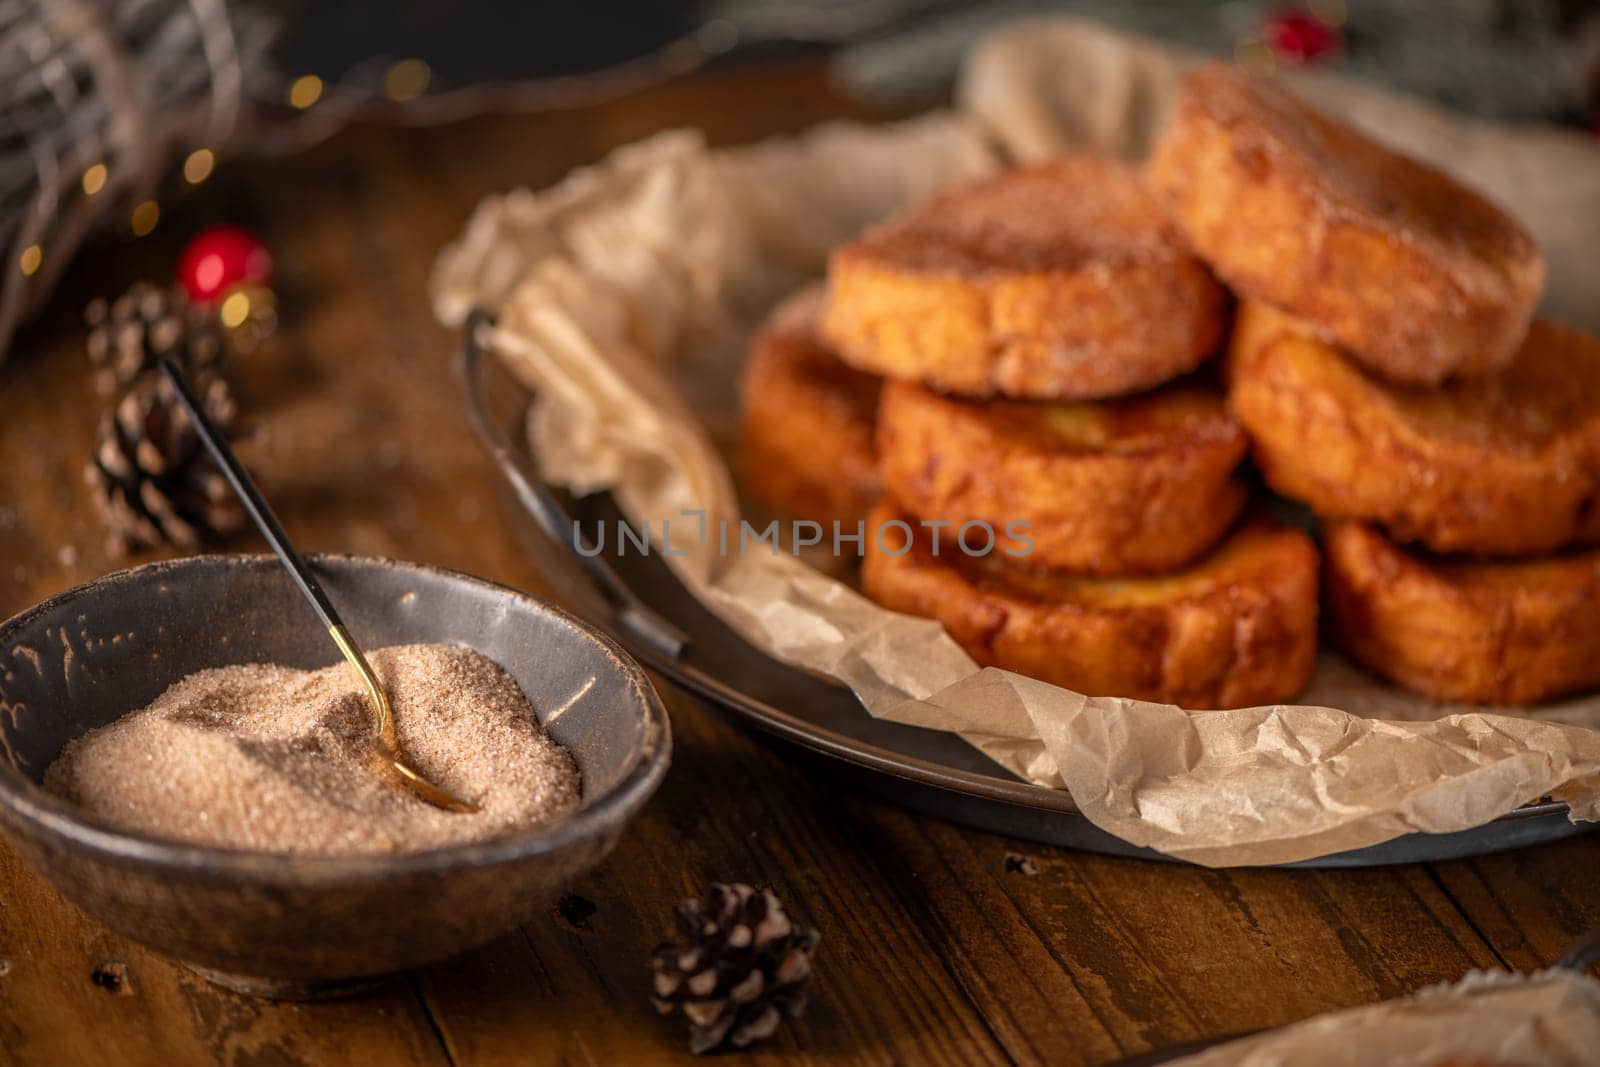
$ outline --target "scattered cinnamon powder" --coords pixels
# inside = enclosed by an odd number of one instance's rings
[[[492,661],[468,649],[432,644],[382,648],[368,657],[389,694],[405,755],[427,778],[482,808],[474,814],[438,810],[393,783],[373,764],[376,747],[373,713],[353,674],[343,662],[314,672],[258,663],[203,671],[180,680],[150,705],[71,742],[45,773],[45,788],[76,804],[87,817],[113,827],[202,844],[286,853],[337,854],[404,852],[493,837],[514,829],[557,821],[578,806],[579,773],[569,752],[545,734],[516,682]]]

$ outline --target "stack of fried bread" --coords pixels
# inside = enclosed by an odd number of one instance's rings
[[[818,325],[823,295],[820,286],[811,286],[790,297],[772,313],[751,344],[741,383],[740,481],[748,493],[766,505],[794,517],[826,525],[836,521],[852,526],[864,519],[881,494],[881,483],[873,440],[881,380],[847,366],[819,339]]]
[[[1545,277],[1542,257],[1530,237],[1499,209],[1437,171],[1397,155],[1286,96],[1219,68],[1197,72],[1148,168],[1152,185],[1200,253],[1241,299],[1228,359],[1229,406],[1249,434],[1257,464],[1271,488],[1307,503],[1323,518],[1325,610],[1334,641],[1367,668],[1429,696],[1471,703],[1526,704],[1600,686],[1600,553],[1577,550],[1600,539],[1600,339],[1530,319]]]
[[[976,659],[1087,693],[1173,703],[1196,710],[1289,701],[1305,686],[1316,658],[1319,554],[1304,532],[1278,525],[1249,504],[1248,451],[1271,489],[1306,503],[1322,518],[1324,611],[1332,638],[1367,668],[1432,697],[1479,703],[1527,703],[1600,685],[1600,551],[1574,551],[1600,542],[1600,340],[1530,318],[1544,280],[1541,254],[1516,221],[1440,172],[1390,151],[1265,81],[1216,63],[1198,68],[1183,84],[1173,118],[1143,170],[1085,155],[1009,172],[935,197],[834,251],[825,292],[811,290],[783,305],[757,339],[745,380],[745,486],[774,506],[818,522],[867,520],[861,586],[884,606],[937,619]]]

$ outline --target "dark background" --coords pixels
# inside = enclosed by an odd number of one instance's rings
[[[1053,13],[1080,15],[1215,54],[1236,54],[1269,36],[1271,20],[1296,14],[1327,18],[1337,26],[1338,45],[1311,62],[1439,100],[1459,109],[1498,118],[1542,118],[1591,125],[1600,120],[1600,0],[1055,0],[583,0],[561,3],[519,3],[514,0],[364,0],[330,4],[305,1],[287,5],[288,23],[278,54],[285,74],[316,73],[328,81],[362,82],[395,58],[421,57],[432,66],[435,89],[587,72],[651,52],[713,20],[737,28],[737,47],[719,62],[759,60],[776,52],[825,47],[842,48],[841,76],[856,95],[916,103],[947,90],[963,50],[986,30],[1012,17]]]
[[[450,83],[581,72],[647,51],[687,30],[701,5],[685,0],[572,0],[568,2],[520,3],[508,0],[350,0],[336,3],[299,3],[287,6],[291,17],[281,51],[285,68],[336,76],[372,56],[418,56],[427,60],[441,80]]]

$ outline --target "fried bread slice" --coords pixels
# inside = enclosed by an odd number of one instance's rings
[[[1082,154],[1004,174],[937,196],[836,250],[830,260],[824,336],[846,361],[862,370],[966,395],[1060,399],[1116,396],[1152,387],[1192,369],[1216,349],[1224,319],[1224,295],[1204,265],[1191,255],[1134,167]]]
[[[1324,536],[1326,608],[1335,641],[1357,661],[1379,675],[1437,700],[1519,706],[1600,687],[1600,550],[1534,559],[1492,562],[1445,560],[1403,550],[1367,524],[1348,522],[1330,525]]]
[[[1508,369],[1492,378],[1456,381],[1432,390],[1399,387],[1370,375],[1320,340],[1306,323],[1263,305],[1246,302],[1239,309],[1229,359],[1229,406],[1250,435],[1257,464],[1274,490],[1303,500],[1323,515],[1376,521],[1402,541],[1418,541],[1439,552],[1485,555],[1533,555],[1600,541],[1600,338],[1536,321]]]
[[[1525,333],[1544,281],[1544,259],[1529,234],[1505,212],[1445,174],[1377,143],[1265,80],[1218,62],[1192,71],[1178,94],[1173,119],[1158,139],[1146,168],[1150,187],[1181,226],[1195,249],[1238,294],[1296,312],[1370,369],[1397,382],[1431,386],[1451,377],[1490,374],[1507,367]]]
[[[874,424],[880,381],[844,365],[820,340],[816,331],[823,296],[820,284],[798,292],[779,305],[753,339],[741,382],[740,465],[742,486],[758,501],[784,514],[829,525],[836,520],[853,531],[880,495],[880,480],[874,444]]]
[[[1006,533],[1017,522],[1026,523],[1027,565],[1107,576],[1150,574],[1181,568],[1213,547],[1238,517],[1248,493],[1236,470],[1247,448],[1243,430],[1226,411],[1220,390],[1187,380],[1133,397],[1102,401],[972,401],[948,397],[911,382],[887,382],[880,401],[877,442],[885,488],[914,516],[949,521],[955,529],[969,522],[985,522],[997,532],[1002,550],[1018,549],[1021,540]]]
[[[861,578],[865,594],[892,610],[936,619],[979,663],[1004,668],[1091,695],[1127,697],[1174,704],[1196,710],[1251,706],[1291,699],[1307,683],[1317,654],[1317,552],[1305,534],[1261,520],[1250,520],[1211,554],[1188,569],[1170,575],[1135,579],[1083,578],[1025,569],[999,552],[969,559],[947,537],[936,554],[927,531],[887,499],[872,512]]]

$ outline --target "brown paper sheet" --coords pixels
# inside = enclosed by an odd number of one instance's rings
[[[1600,982],[1566,971],[1550,971],[1526,977],[1502,972],[1475,972],[1456,984],[1426,990],[1412,997],[1323,1015],[1295,1025],[1236,1041],[1173,1062],[1172,1067],[1351,1067],[1439,1067],[1444,1064],[1492,1064],[1498,1067],[1583,1067],[1594,1063],[1600,1052]]]
[[[866,224],[939,188],[997,167],[996,142],[1027,158],[1078,143],[1136,153],[1144,143],[1183,60],[1157,46],[1063,20],[1002,32],[977,51],[961,95],[966,110],[884,127],[825,126],[801,138],[714,152],[693,132],[667,132],[632,146],[538,194],[522,190],[487,200],[437,264],[431,290],[440,319],[457,325],[474,305],[499,309],[494,347],[540,395],[529,426],[547,478],[581,492],[609,488],[694,594],[747,639],[783,661],[848,684],[873,716],[957,732],[1008,769],[1042,786],[1067,788],[1087,818],[1123,839],[1208,865],[1282,863],[1376,843],[1413,830],[1443,832],[1478,825],[1546,794],[1569,801],[1577,818],[1600,817],[1600,700],[1590,697],[1531,714],[1443,708],[1384,686],[1325,654],[1305,705],[1191,715],[1138,701],[1092,698],[976,664],[933,623],[888,612],[795,557],[758,547],[739,553],[739,503],[723,457],[735,410],[737,372],[751,328],[783,293],[821,272],[828,249]],[[1494,160],[1497,137],[1523,155],[1502,199],[1531,217],[1534,203],[1571,203],[1577,186],[1600,204],[1600,152],[1577,158],[1561,134],[1473,125],[1398,101],[1391,140],[1457,146],[1456,161]],[[1545,231],[1557,304],[1574,288],[1568,273],[1600,244],[1592,218]],[[720,552],[717,531],[727,529],[735,551]]]

